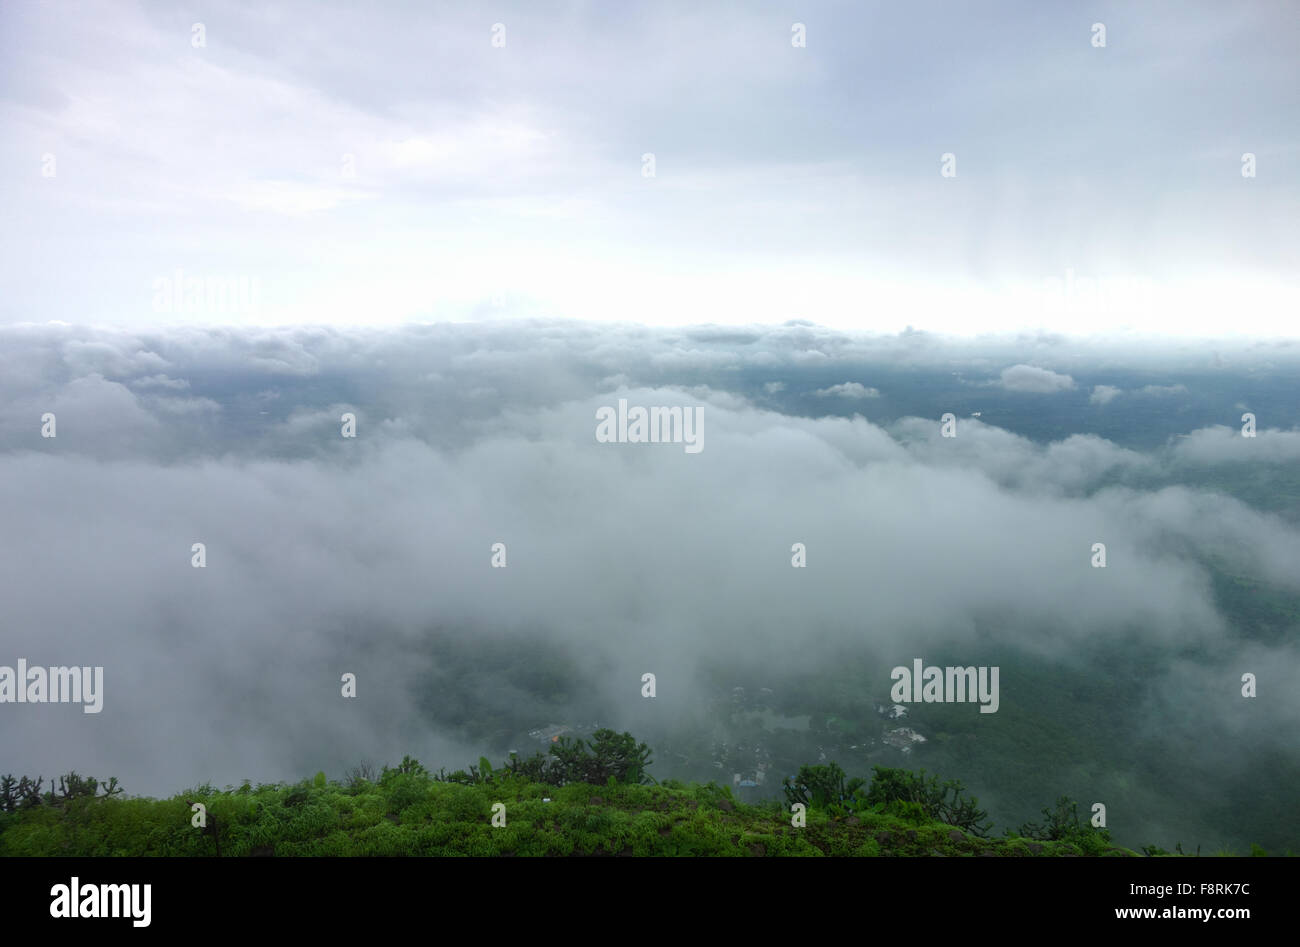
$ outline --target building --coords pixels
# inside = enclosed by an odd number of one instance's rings
[[[924,736],[912,729],[903,727],[887,731],[881,739],[885,744],[895,747],[905,752],[910,752],[914,744],[927,742]]]
[[[529,737],[543,744],[549,744],[558,740],[559,736],[573,732],[573,728],[567,725],[553,725],[529,731]]]

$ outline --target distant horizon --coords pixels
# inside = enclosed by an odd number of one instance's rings
[[[928,328],[923,324],[909,323],[897,329],[880,329],[800,317],[777,321],[748,321],[644,322],[631,319],[585,319],[560,316],[518,315],[493,317],[437,318],[413,318],[363,322],[297,321],[275,322],[263,320],[249,323],[217,320],[156,321],[142,323],[63,320],[23,320],[0,324],[0,332],[9,329],[65,327],[71,329],[133,334],[193,331],[265,332],[327,330],[344,334],[427,327],[456,326],[528,327],[538,325],[569,326],[596,329],[641,329],[659,332],[702,331],[710,329],[763,331],[799,326],[821,329],[864,339],[888,339],[921,336],[940,342],[971,344],[1023,344],[1029,340],[1082,344],[1108,348],[1122,348],[1131,344],[1153,344],[1175,346],[1234,346],[1251,349],[1275,344],[1287,350],[1294,344],[1300,356],[1300,327],[1295,334],[1259,335],[1240,333],[1189,335],[1134,329],[1122,331],[1075,331],[1032,325],[1020,327],[966,332]]]

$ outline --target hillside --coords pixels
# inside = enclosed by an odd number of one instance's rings
[[[1068,800],[1060,800],[1044,825],[1023,825],[1018,834],[992,838],[974,799],[963,799],[961,785],[899,770],[876,768],[872,782],[848,778],[836,765],[803,767],[786,785],[786,801],[750,805],[735,800],[729,787],[672,781],[647,786],[648,749],[625,734],[600,731],[593,742],[559,740],[550,752],[494,771],[485,758],[467,771],[432,774],[410,757],[378,774],[355,769],[344,782],[328,780],[323,772],[299,783],[215,788],[206,785],[165,799],[123,797],[114,780],[106,785],[71,775],[43,794],[35,781],[2,778],[0,790],[0,856],[531,856],[552,855],[867,856],[1021,856],[1136,855],[1110,844],[1108,832],[1082,823]],[[804,824],[796,827],[798,802],[805,806]]]

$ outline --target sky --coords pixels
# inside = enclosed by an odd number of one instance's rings
[[[893,333],[909,327],[964,336],[1029,329],[1082,336],[1296,336],[1300,19],[1290,3],[901,4],[279,3],[57,3],[16,0],[0,7],[0,281],[0,322],[144,326],[327,324],[347,327],[539,317],[655,325],[779,323],[798,318],[841,329]],[[187,300],[171,290],[201,279],[206,291]]]

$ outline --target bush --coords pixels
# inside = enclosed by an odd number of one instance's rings
[[[871,806],[902,802],[916,803],[929,818],[960,828],[979,837],[986,837],[992,823],[986,822],[987,812],[978,808],[978,798],[961,799],[965,789],[960,781],[950,780],[941,784],[936,776],[926,777],[924,769],[919,775],[905,770],[874,766],[872,783],[866,798],[866,804]]]
[[[794,780],[786,779],[782,787],[789,805],[800,804],[821,808],[854,801],[866,781],[861,778],[848,779],[844,770],[832,761],[827,765],[802,766]]]
[[[405,755],[398,767],[394,768],[384,766],[379,781],[381,786],[387,785],[390,781],[401,775],[419,776],[428,776],[428,772],[425,767],[409,755]]]
[[[1111,838],[1107,830],[1093,827],[1085,822],[1081,822],[1077,810],[1077,803],[1068,797],[1060,796],[1054,809],[1043,808],[1044,823],[1027,822],[1019,828],[1018,834],[1024,837],[1044,841],[1061,841],[1074,844],[1087,851],[1098,851],[1108,846]],[[1013,834],[1008,830],[1007,835]]]
[[[349,769],[345,775],[345,781],[350,791],[359,792],[367,783],[375,783],[376,775],[373,765],[365,760],[359,764]]]
[[[646,770],[652,761],[649,748],[643,743],[638,744],[630,733],[618,734],[608,728],[595,731],[590,745],[581,739],[573,740],[562,738],[551,746],[551,753],[555,758],[548,774],[557,786],[577,781],[604,786],[612,778],[618,783],[639,784],[650,780]]]
[[[387,812],[396,815],[425,798],[428,792],[429,782],[426,776],[396,773],[384,785],[387,797]]]
[[[619,734],[603,727],[595,732],[590,742],[562,737],[551,746],[549,759],[539,753],[525,759],[513,758],[507,762],[504,770],[493,771],[485,758],[481,758],[478,767],[471,767],[469,772],[439,773],[439,780],[457,782],[492,782],[495,778],[507,774],[531,782],[540,782],[555,786],[583,783],[604,787],[611,783],[636,785],[655,782],[647,771],[652,762],[651,751],[644,743],[638,743],[630,733]]]
[[[43,777],[31,778],[23,776],[16,781],[12,774],[0,775],[0,812],[13,812],[42,805],[66,807],[76,799],[102,799],[120,795],[122,791],[115,776],[102,783],[93,777],[83,777],[73,771],[59,778],[57,790],[52,782],[50,789],[42,793]],[[102,787],[103,795],[98,794]]]
[[[884,809],[885,813],[907,822],[919,825],[933,820],[921,803],[909,800],[895,799],[885,804]]]

